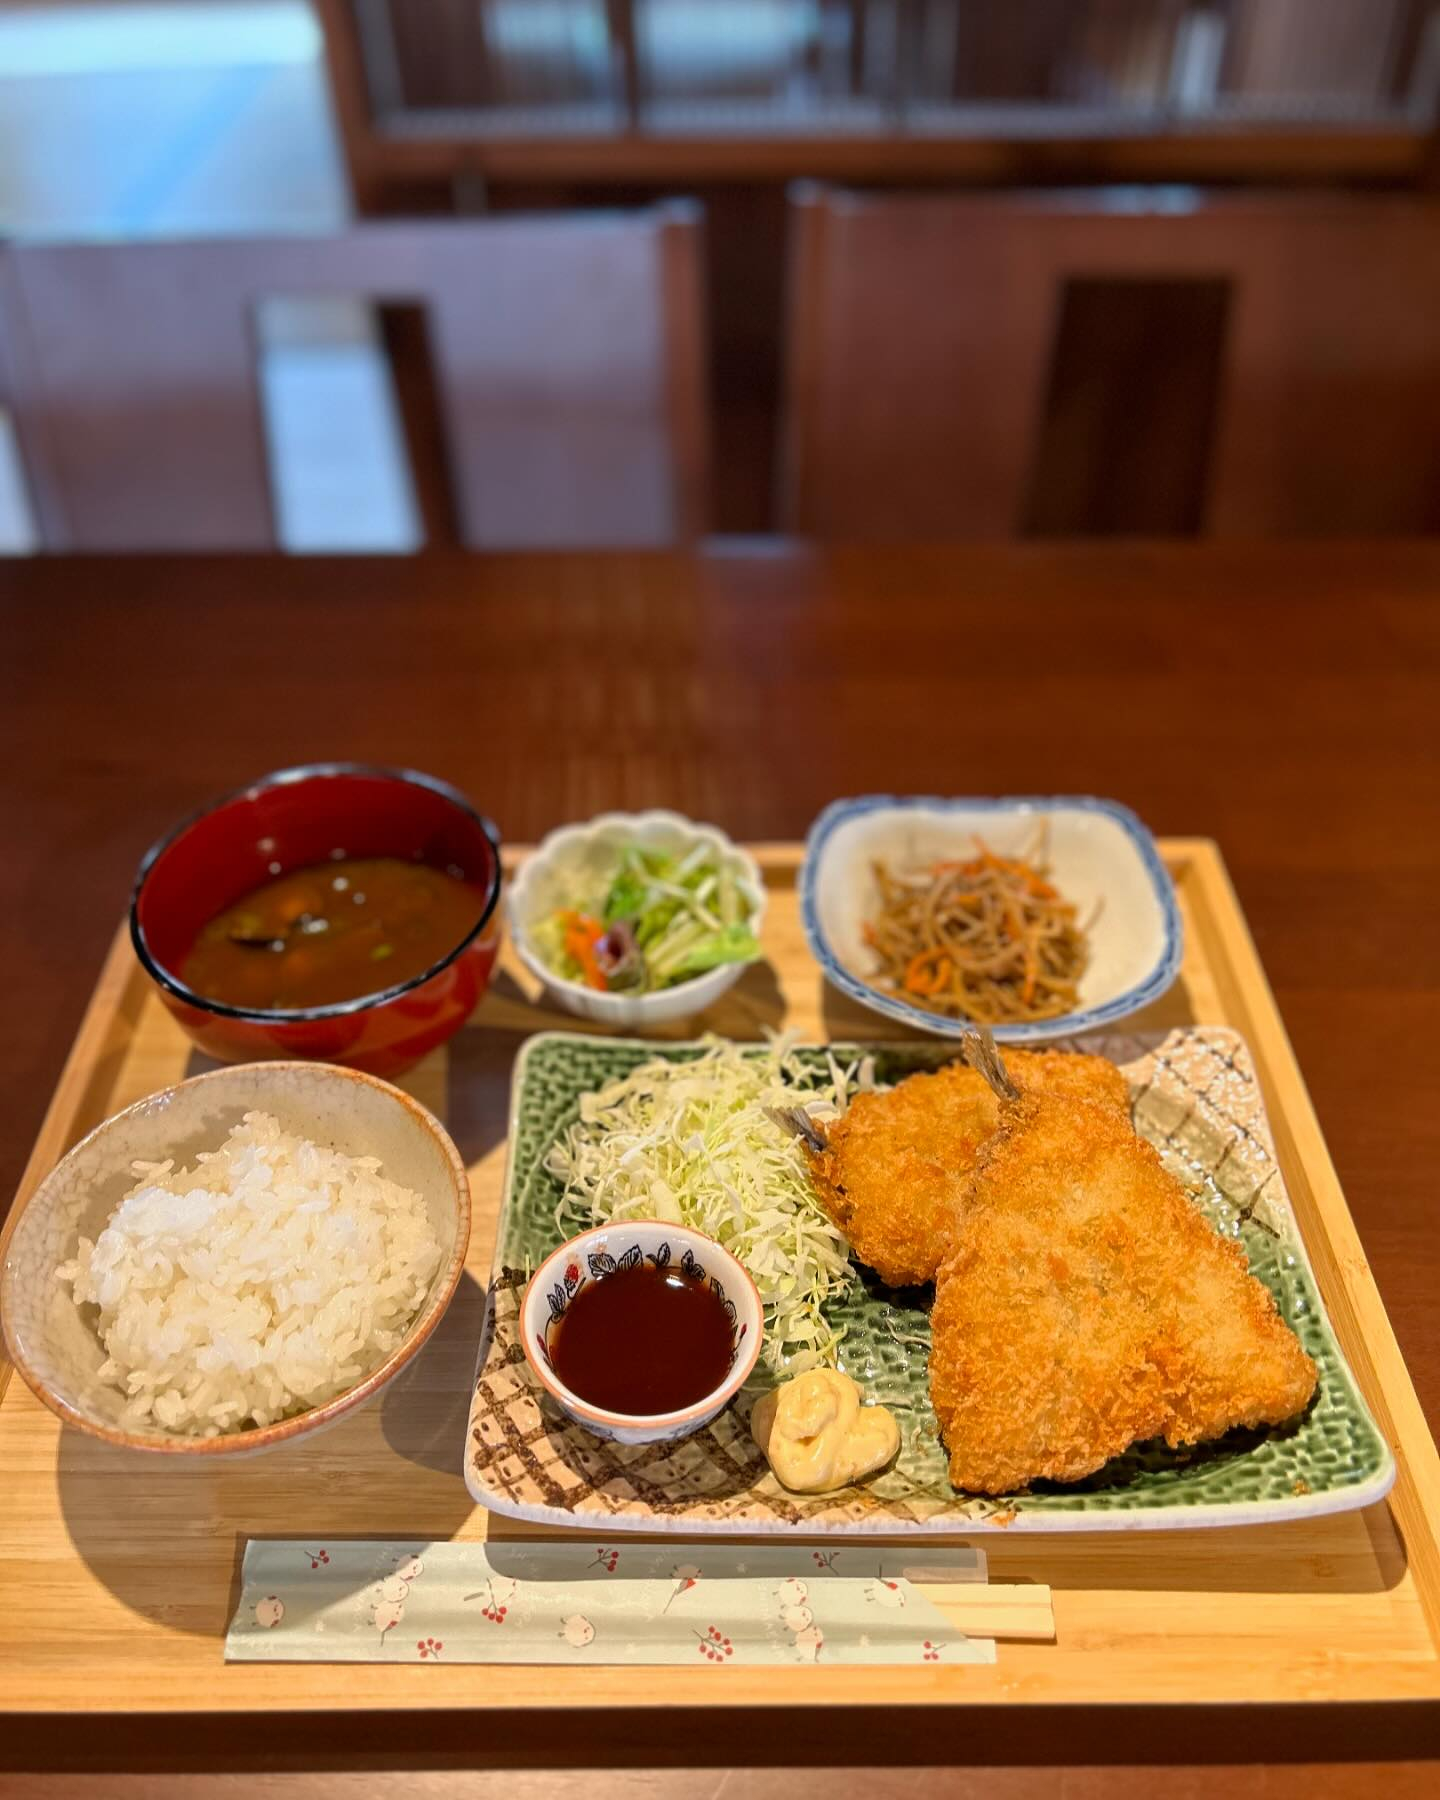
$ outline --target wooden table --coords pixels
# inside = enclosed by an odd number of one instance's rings
[[[409,764],[457,782],[516,840],[608,806],[672,805],[752,839],[796,836],[834,795],[867,791],[1101,792],[1130,802],[1158,832],[1217,837],[1244,903],[1432,1429],[1440,1429],[1440,1237],[1435,1226],[1440,1018],[1440,545],[917,549],[820,553],[772,543],[742,543],[698,557],[74,559],[0,565],[1,914],[10,1029],[0,1039],[5,1114],[0,1191],[11,1192],[143,849],[172,822],[210,797],[284,763],[339,757]],[[1006,1763],[982,1791],[1002,1798],[1054,1791],[1060,1765],[1188,1763],[1194,1792],[1210,1782],[1194,1764],[1278,1762],[1288,1767],[1225,1775],[1236,1794],[1435,1792],[1440,1724],[1432,1707],[1181,1717],[1140,1711],[1038,1718],[1023,1743],[969,1714],[954,1735],[909,1743],[899,1728],[768,1740],[738,1716],[732,1733],[614,1719],[480,1741],[462,1719],[428,1719],[418,1740],[378,1719],[335,1736],[200,1729],[169,1745],[126,1722],[72,1741],[9,1720],[0,1731],[0,1764],[23,1768],[430,1768],[423,1793],[449,1791],[445,1769],[476,1765],[670,1766]],[[163,1790],[221,1794],[233,1778],[184,1773]],[[835,1782],[844,1792],[888,1793],[901,1775]],[[1147,1792],[1153,1777],[1138,1768],[1107,1792]],[[678,1792],[710,1794],[719,1777],[689,1775]],[[1066,1782],[1067,1795],[1100,1791],[1095,1772]],[[1406,1758],[1380,1775],[1357,1758]],[[307,1794],[331,1782],[294,1775]]]

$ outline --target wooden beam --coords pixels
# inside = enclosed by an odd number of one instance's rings
[[[641,82],[635,24],[635,9],[633,0],[606,0],[607,28],[613,52],[617,59],[620,78],[620,97],[625,115],[632,129],[638,126],[641,104]]]
[[[388,143],[376,133],[359,23],[350,0],[314,0],[322,30],[332,98],[339,126],[355,211],[363,216],[379,209],[380,186],[390,171]]]
[[[872,185],[902,183],[1012,184],[1144,182],[1347,182],[1404,185],[1423,181],[1431,150],[1431,132],[1409,124],[1337,129],[1196,128],[1116,135],[795,136],[665,136],[630,133],[617,136],[497,137],[482,132],[417,135],[386,130],[383,120],[367,156],[369,170],[381,180],[445,179],[462,166],[490,182],[676,186],[711,181],[785,182],[803,178]]]

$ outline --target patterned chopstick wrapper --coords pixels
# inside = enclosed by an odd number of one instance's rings
[[[753,1666],[992,1663],[994,1642],[966,1637],[907,1579],[905,1570],[920,1562],[926,1582],[986,1582],[984,1554],[971,1548],[924,1548],[922,1553],[843,1547],[603,1543],[477,1543],[340,1540],[318,1543],[252,1539],[245,1548],[241,1598],[226,1639],[226,1660]]]

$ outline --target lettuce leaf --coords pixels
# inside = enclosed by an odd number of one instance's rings
[[[731,925],[707,937],[684,957],[678,964],[666,971],[664,985],[670,986],[704,973],[723,964],[757,960],[761,954],[760,944],[747,925]]]

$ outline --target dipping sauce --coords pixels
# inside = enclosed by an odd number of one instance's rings
[[[550,1347],[554,1370],[563,1384],[582,1399],[599,1408],[634,1417],[681,1411],[703,1399],[724,1381],[732,1364],[732,1325],[721,1301],[704,1282],[672,1268],[643,1263],[588,1282],[574,1297]]]
[[[431,968],[459,945],[478,924],[484,909],[484,895],[465,881],[423,863],[391,857],[332,860],[281,875],[241,898],[205,926],[180,967],[181,980],[195,993],[220,1003],[255,1010],[296,1010],[353,1000],[402,984]]]

